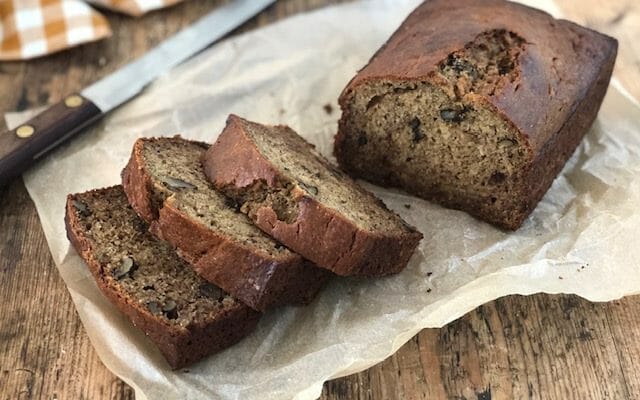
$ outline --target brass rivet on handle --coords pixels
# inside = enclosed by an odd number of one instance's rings
[[[16,132],[16,135],[20,138],[27,138],[32,136],[35,131],[34,127],[30,125],[22,125],[17,128],[15,132]]]
[[[71,108],[75,108],[80,106],[84,101],[82,97],[78,95],[71,95],[66,98],[65,97],[64,103],[67,107]]]

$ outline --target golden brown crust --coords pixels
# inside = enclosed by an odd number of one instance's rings
[[[151,224],[152,233],[173,245],[181,257],[191,264],[197,273],[205,279],[217,285],[254,309],[264,311],[268,308],[288,304],[300,305],[310,302],[331,275],[308,262],[298,255],[293,253],[279,257],[273,256],[257,250],[204,225],[182,212],[175,206],[172,197],[165,200],[163,204],[153,206],[153,181],[145,168],[142,153],[143,141],[155,139],[139,139],[134,145],[131,158],[122,173],[123,186],[132,208]],[[173,140],[185,140],[177,138]]]
[[[215,319],[185,327],[176,326],[168,323],[163,319],[152,314],[144,307],[120,289],[112,277],[104,274],[104,268],[94,256],[93,242],[85,235],[85,230],[77,215],[73,203],[75,195],[68,195],[66,204],[65,221],[67,236],[81,258],[85,261],[99,288],[108,300],[130,319],[134,325],[143,331],[154,342],[173,369],[178,369],[186,366],[235,343],[252,331],[260,318],[260,314],[239,303],[229,309],[224,310]],[[90,192],[101,192],[112,188],[95,190]]]
[[[257,211],[254,221],[263,230],[292,249],[318,265],[339,275],[380,276],[399,272],[405,267],[422,237],[420,233],[409,227],[403,234],[390,234],[378,235],[364,231],[347,218],[322,204],[302,191],[294,189],[292,196],[298,208],[297,218],[291,223],[280,220],[272,208],[264,206]],[[267,158],[262,155],[242,126],[248,121],[234,115],[230,115],[225,128],[214,145],[206,152],[203,161],[205,173],[218,189],[228,192],[242,189],[261,181],[272,187],[285,180],[278,170]]]

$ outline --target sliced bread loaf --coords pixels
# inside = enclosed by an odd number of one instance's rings
[[[216,187],[238,202],[242,212],[246,213],[260,228],[287,246],[318,265],[341,275],[379,276],[398,272],[404,268],[423,235],[403,221],[399,216],[388,210],[381,201],[365,190],[319,155],[312,146],[287,126],[265,126],[231,115],[217,142],[206,152],[203,162],[206,174]]]
[[[206,356],[234,344],[251,331],[259,320],[260,314],[226,294],[222,290],[199,277],[173,250],[169,245],[155,238],[148,232],[146,224],[139,218],[129,205],[121,186],[107,188],[68,196],[65,219],[68,237],[75,248],[87,264],[99,287],[106,297],[156,344],[172,368],[181,368]]]
[[[201,159],[209,145],[176,137],[172,138],[141,138],[135,143],[130,160],[123,172],[123,186],[131,205],[143,219],[151,223],[151,231],[174,246],[180,256],[190,263],[199,275],[220,287],[254,309],[263,311],[269,307],[286,304],[304,304],[311,300],[327,279],[330,274],[287,249],[257,228],[244,214],[240,213],[235,202],[214,189],[205,177],[201,164]]]

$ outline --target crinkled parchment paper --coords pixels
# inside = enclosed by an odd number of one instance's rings
[[[116,184],[136,137],[181,134],[189,138],[214,142],[230,111],[264,123],[288,123],[330,157],[339,111],[335,102],[342,88],[419,1],[391,0],[357,2],[300,15],[217,45],[154,83],[144,94],[118,110],[93,129],[56,151],[25,175],[25,183],[36,204],[53,257],[69,289],[92,342],[106,366],[134,387],[139,398],[310,399],[317,397],[325,380],[356,372],[383,360],[424,327],[440,327],[486,302],[507,294],[574,293],[594,301],[607,301],[640,291],[640,107],[611,86],[597,121],[536,210],[520,230],[509,234],[465,215],[395,191],[366,185],[425,235],[407,269],[397,276],[374,280],[335,279],[308,308],[280,308],[265,315],[256,332],[237,345],[182,372],[171,372],[154,346],[102,297],[80,258],[70,248],[64,232],[63,215],[65,194]],[[322,106],[332,104],[333,112],[327,113]],[[553,4],[543,4],[547,10],[554,10]]]

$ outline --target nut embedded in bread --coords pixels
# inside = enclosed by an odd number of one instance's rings
[[[423,236],[408,225],[396,214],[388,210],[382,202],[320,156],[312,146],[287,126],[268,126],[255,123],[230,114],[225,128],[214,145],[207,150],[203,162],[206,174],[216,187],[239,203],[241,211],[247,214],[261,229],[304,257],[339,275],[380,276],[400,272],[405,266]]]
[[[69,240],[87,264],[100,289],[107,298],[156,344],[172,368],[181,368],[235,343],[252,331],[261,315],[196,275],[189,265],[179,258],[168,244],[157,239],[148,232],[146,225],[130,207],[121,186],[112,187],[71,195],[67,199],[65,221]]]
[[[516,3],[494,0],[430,0],[418,7],[346,87],[340,98],[342,113],[334,151],[339,163],[350,175],[384,185],[399,187],[424,198],[434,200],[446,206],[463,210],[481,219],[508,229],[517,229],[535,207],[595,119],[609,81],[616,56],[617,44],[615,39]]]
[[[176,137],[171,138],[141,138],[136,141],[128,164],[123,171],[123,186],[131,205],[151,226],[152,232],[175,247],[179,255],[189,262],[200,276],[220,287],[259,312],[278,305],[309,303],[331,274],[317,267],[263,233],[243,214],[239,212],[237,204],[213,188],[207,180],[201,167],[201,158],[209,145]]]

